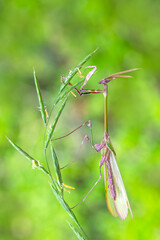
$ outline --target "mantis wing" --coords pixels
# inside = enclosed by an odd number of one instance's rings
[[[111,196],[109,189],[109,182],[107,180],[108,176],[106,162],[104,162],[104,175],[105,187],[105,191],[106,201],[108,209],[110,212],[114,217],[118,216],[118,215],[115,208],[114,203],[114,201],[112,197]]]
[[[110,152],[110,156],[107,164],[111,167],[110,168],[111,173],[109,174],[108,173],[106,163],[104,163],[105,175],[105,181],[106,197],[107,205],[110,212],[113,216],[118,216],[122,219],[124,220],[127,217],[128,213],[128,208],[129,208],[132,218],[133,216],[129,202],[126,192],[121,175],[116,161],[115,156],[113,152]],[[111,191],[108,189],[108,185],[110,187],[111,183],[110,180],[107,179],[108,175],[110,175],[112,178],[112,182],[115,194],[115,198],[114,199],[111,195]]]

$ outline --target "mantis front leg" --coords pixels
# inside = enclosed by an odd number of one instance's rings
[[[103,90],[99,89],[95,90],[84,89],[84,87],[87,83],[88,81],[95,72],[97,69],[97,67],[95,66],[89,66],[85,68],[93,68],[87,75],[82,86],[81,87],[79,91],[77,88],[74,88],[76,91],[80,96],[88,94],[96,94],[103,93]],[[63,79],[65,79],[65,77],[63,76],[61,76],[61,81],[63,84]],[[79,69],[79,75],[82,77],[84,77],[80,71]],[[70,86],[74,86],[69,82],[68,85]]]

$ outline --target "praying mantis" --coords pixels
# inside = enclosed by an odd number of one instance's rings
[[[93,146],[96,151],[99,152],[101,151],[101,159],[99,163],[100,175],[98,179],[94,185],[87,194],[84,199],[73,207],[73,208],[77,206],[81,203],[84,202],[87,197],[100,180],[102,177],[101,169],[103,165],[104,172],[105,192],[106,202],[109,210],[111,214],[115,217],[120,217],[123,221],[127,217],[128,213],[128,208],[133,219],[133,215],[127,195],[123,182],[117,163],[116,158],[116,154],[111,142],[108,131],[108,115],[107,111],[108,83],[117,78],[130,78],[131,76],[125,74],[137,70],[137,68],[132,69],[116,73],[109,76],[99,82],[99,84],[102,84],[104,88],[103,90],[99,89],[95,90],[88,90],[84,88],[88,81],[95,72],[97,68],[96,66],[89,66],[85,68],[93,68],[87,75],[84,82],[79,90],[75,87],[76,92],[80,95],[91,94],[104,94],[104,135],[103,139],[100,144],[96,144]],[[78,129],[86,124],[91,128],[91,122],[89,121],[72,131],[71,133]],[[67,83],[72,86],[71,82]],[[93,138],[92,141],[93,144]]]
[[[32,163],[32,168],[36,168],[40,170],[49,177],[51,187],[58,201],[74,222],[79,229],[75,229],[69,222],[71,228],[77,236],[83,235],[86,236],[75,215],[72,210],[74,208],[84,201],[102,178],[102,166],[104,171],[105,191],[106,200],[108,208],[111,214],[116,217],[117,216],[124,220],[127,217],[129,208],[132,218],[133,216],[129,202],[122,179],[116,160],[116,154],[111,142],[108,130],[108,114],[107,110],[108,96],[108,83],[117,78],[130,78],[131,76],[125,74],[138,69],[133,69],[113,74],[99,82],[99,84],[103,85],[104,89],[96,89],[92,90],[86,89],[84,87],[95,72],[97,68],[96,66],[89,66],[85,69],[91,69],[85,78],[80,71],[82,67],[92,56],[97,51],[94,51],[86,57],[71,71],[69,73],[67,77],[62,76],[61,79],[62,84],[54,101],[49,116],[43,101],[36,75],[34,70],[34,78],[40,109],[41,114],[45,129],[43,149],[44,151],[44,159],[47,165],[43,167],[43,161],[42,163],[34,158],[16,144],[7,138],[13,147],[27,159]],[[84,123],[69,133],[64,136],[56,138],[53,138],[54,132],[58,121],[65,107],[68,97],[71,92],[74,96],[74,90],[81,96],[88,94],[103,94],[104,98],[104,135],[101,142],[98,144],[93,144],[92,128],[92,124],[90,120]],[[61,172],[61,170],[71,164],[75,159],[78,154],[83,143],[90,140],[91,140],[91,145],[97,152],[101,152],[101,157],[99,163],[100,175],[97,181],[83,199],[77,204],[71,208],[65,200],[63,194],[63,189],[71,187],[63,183]],[[59,162],[53,145],[53,141],[66,137],[85,125],[89,127],[91,131],[91,139],[87,136],[85,136],[79,148],[73,161],[63,167],[59,167]],[[56,105],[61,102],[63,102],[53,120],[51,119],[52,111]],[[47,152],[50,148],[51,158],[55,170],[55,174],[50,167],[50,162],[47,158]],[[78,72],[81,78],[84,78],[74,84],[70,83],[72,79]],[[80,240],[87,238],[81,236]],[[78,90],[77,86],[80,86],[80,90]]]

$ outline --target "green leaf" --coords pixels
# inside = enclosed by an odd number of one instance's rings
[[[50,141],[53,134],[55,128],[58,120],[65,106],[67,99],[68,98],[66,98],[63,103],[55,118],[50,130],[48,134],[47,139],[45,145],[45,149],[47,149],[49,142]]]
[[[58,97],[55,101],[54,105],[55,105],[61,100],[68,94],[78,86],[82,83],[84,82],[85,78],[82,79],[84,80],[80,80],[80,81],[76,83],[72,86],[63,92],[63,94],[59,95],[58,96]]]
[[[41,165],[39,161],[36,160],[23,150],[19,146],[14,143],[7,137],[7,139],[13,147],[27,159],[31,162],[33,162],[31,163],[35,165],[35,167],[36,167],[40,170],[44,172],[45,174],[49,175],[48,171]]]
[[[51,145],[51,151],[53,162],[54,167],[55,171],[59,186],[61,190],[61,193],[63,189],[62,186],[63,181],[62,183],[62,177],[59,164],[58,159],[52,144]]]
[[[75,75],[78,71],[78,69],[82,68],[82,67],[93,55],[97,50],[97,49],[91,53],[80,62],[73,70],[74,71],[70,71],[68,75],[65,79],[65,81],[61,86],[56,98],[53,105],[52,105],[49,116],[48,123],[51,116],[53,110],[55,106],[62,98],[66,96],[66,94],[70,92],[73,89],[79,85],[84,82],[84,79],[80,81],[74,85],[70,88],[66,90],[66,93],[65,91],[61,97],[61,95],[63,91],[71,80]],[[49,138],[46,143],[46,146],[48,146],[49,140],[48,142]],[[49,124],[46,124],[46,129],[48,125]]]
[[[38,98],[40,107],[41,115],[44,123],[46,126],[46,114],[44,105],[42,97],[39,86],[36,75],[35,71],[33,68],[34,80],[35,84]]]
[[[74,232],[78,239],[83,240],[87,239],[85,238],[84,238],[80,232],[74,227],[73,226],[72,224],[67,221],[67,222],[72,230]]]
[[[60,93],[61,93],[68,84],[78,71],[78,69],[82,68],[82,67],[93,55],[97,50],[94,50],[94,51],[84,58],[73,70],[74,71],[70,71],[68,75],[65,79],[65,83],[61,86],[59,94]]]
[[[52,187],[53,192],[55,195],[57,199],[61,205],[72,219],[75,223],[85,236],[86,236],[85,232],[84,231],[80,225],[75,215],[72,210],[71,210],[69,206],[66,202],[63,197],[59,192],[57,189],[55,189],[50,183],[51,189]]]

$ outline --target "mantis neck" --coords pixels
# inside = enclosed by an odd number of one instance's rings
[[[108,91],[108,86],[106,85],[104,85],[104,131],[108,133],[108,112],[107,105]]]

